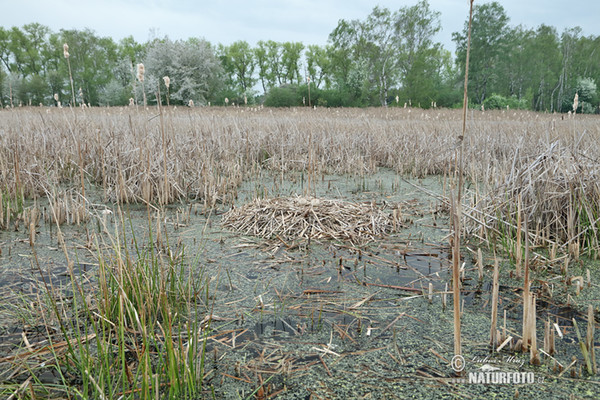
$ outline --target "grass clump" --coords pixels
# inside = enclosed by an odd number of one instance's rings
[[[123,231],[116,233],[109,247],[98,245],[98,257],[97,284],[83,279],[71,262],[69,266],[69,285],[57,289],[38,267],[44,283],[45,296],[37,294],[37,306],[31,309],[29,319],[42,318],[38,322],[45,330],[45,340],[32,344],[25,339],[25,347],[0,360],[9,373],[4,382],[14,382],[16,387],[23,382],[28,382],[31,393],[52,398],[126,399],[143,398],[182,399],[197,397],[202,389],[206,335],[210,319],[206,315],[206,305],[197,301],[200,293],[205,293],[201,270],[192,272],[193,265],[187,264],[184,249],[167,249],[165,253],[157,251],[150,240],[143,248],[139,248],[135,237],[126,238]],[[54,378],[50,380],[42,378],[51,374]],[[131,250],[126,246],[127,242],[132,243]]]

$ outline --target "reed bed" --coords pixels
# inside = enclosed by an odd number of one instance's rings
[[[549,144],[547,148],[538,154],[525,156],[518,160],[519,154],[515,153],[515,168],[502,179],[497,178],[484,195],[477,199],[470,213],[475,217],[470,220],[470,228],[475,232],[484,225],[501,234],[501,237],[518,238],[518,226],[529,226],[534,245],[548,247],[561,246],[574,255],[579,255],[579,251],[586,249],[596,256],[599,249],[598,236],[600,225],[600,173],[598,159],[580,146],[566,146],[558,140]]]
[[[140,109],[131,107],[106,109],[24,108],[0,111],[0,191],[3,197],[2,220],[6,222],[8,210],[17,219],[24,199],[33,199],[68,189],[74,199],[88,190],[100,190],[105,201],[162,204],[183,201],[200,201],[208,207],[234,204],[240,182],[267,170],[279,172],[304,171],[315,177],[327,173],[367,175],[381,168],[391,168],[400,174],[418,177],[436,174],[450,176],[455,166],[456,133],[462,130],[462,116],[459,110],[381,109],[272,109],[231,107]],[[583,231],[595,233],[599,210],[595,201],[600,131],[596,116],[582,115],[575,117],[519,111],[468,111],[467,118],[469,133],[464,151],[464,169],[469,187],[464,199],[474,207],[470,220],[497,230],[499,220],[514,221],[514,197],[521,191],[530,229],[551,230],[545,238],[566,243]],[[597,240],[588,237],[579,246],[597,246]],[[572,225],[573,214],[579,222]]]
[[[287,198],[257,199],[238,208],[234,208],[222,216],[222,223],[233,230],[246,234],[250,234],[265,238],[277,238],[286,242],[294,242],[300,240],[315,240],[329,239],[347,241],[355,245],[362,245],[397,230],[400,226],[398,209],[394,209],[391,215],[377,208],[375,204],[353,203],[340,200],[324,199],[302,196]]]

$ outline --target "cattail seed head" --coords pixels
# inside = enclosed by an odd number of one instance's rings
[[[69,49],[69,47],[67,43],[64,43],[63,46],[63,51],[64,57],[68,59],[70,55],[68,51]]]
[[[163,79],[165,85],[168,90],[170,86],[170,78],[168,76],[164,76]]]
[[[137,78],[140,82],[144,82],[145,66],[141,63],[140,62],[137,66]]]

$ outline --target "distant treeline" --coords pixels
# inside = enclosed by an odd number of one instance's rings
[[[52,32],[48,27],[35,23],[9,28],[0,27],[0,100],[3,106],[68,104],[73,102],[94,105],[126,105],[132,101],[141,105],[145,94],[149,104],[155,103],[159,89],[164,103],[206,105],[238,105],[263,103],[268,106],[384,106],[456,107],[461,104],[466,49],[467,21],[462,31],[453,33],[456,50],[455,57],[433,38],[441,30],[440,15],[425,1],[394,11],[376,6],[364,20],[341,20],[330,35],[326,46],[308,45],[298,42],[260,41],[253,47],[244,41],[215,46],[201,38],[173,41],[165,37],[138,43],[131,36],[116,42],[111,37],[99,37],[90,29]],[[535,29],[511,25],[504,9],[497,1],[474,6],[469,81],[469,100],[472,107],[525,109],[565,112],[572,109],[574,95],[578,93],[578,112],[595,112],[598,108],[597,84],[600,80],[600,36],[583,37],[579,26],[560,33],[552,26],[541,25]],[[144,83],[137,78],[137,64],[144,64]],[[67,61],[63,46],[66,42],[69,47]],[[169,88],[165,86],[164,76],[169,76]]]

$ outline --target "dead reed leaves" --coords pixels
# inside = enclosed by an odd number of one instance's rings
[[[373,203],[356,203],[339,200],[323,199],[307,196],[296,196],[265,199],[257,199],[238,208],[233,208],[223,216],[222,222],[224,226],[247,235],[253,235],[265,238],[278,238],[288,244],[293,241],[314,239],[348,241],[355,245],[362,245],[395,231],[400,227],[396,211],[388,215]]]
[[[523,223],[530,228],[528,233],[536,245],[551,247],[556,244],[576,256],[585,249],[599,251],[598,237],[600,225],[600,163],[575,149],[562,145],[558,140],[548,145],[546,149],[537,155],[518,160],[515,153],[514,169],[501,180],[490,188],[487,193],[476,202],[470,212],[473,217],[468,228],[475,233],[483,225],[513,237]]]

